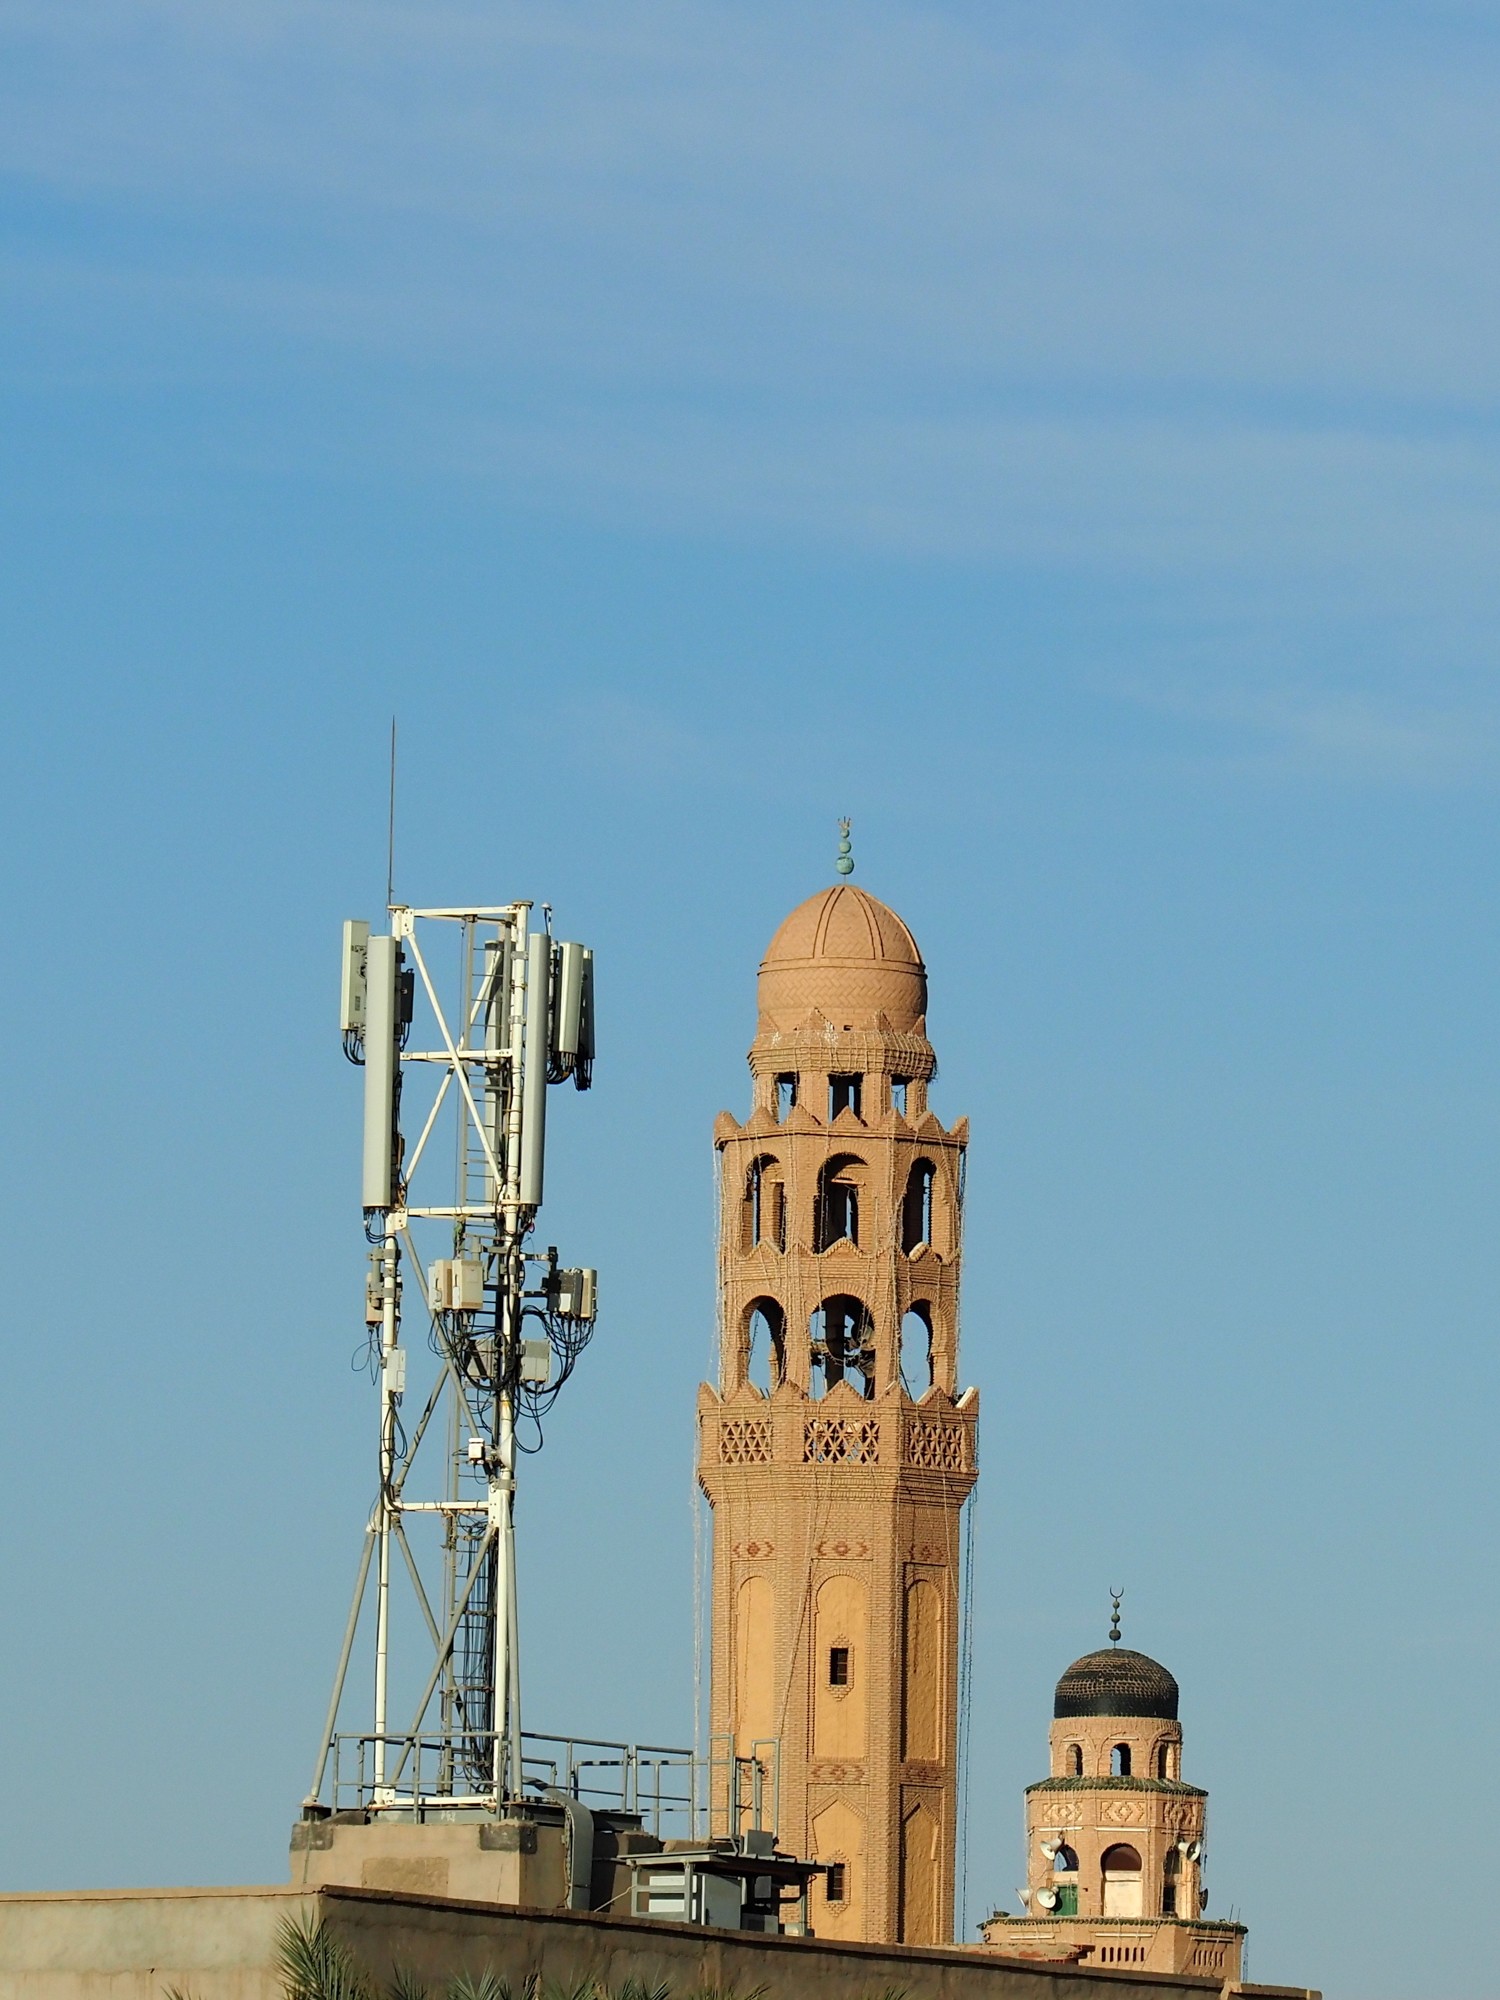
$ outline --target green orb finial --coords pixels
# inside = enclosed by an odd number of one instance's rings
[[[848,817],[838,821],[840,837],[835,865],[836,873],[846,877],[853,873],[854,866],[850,836],[851,821]]]

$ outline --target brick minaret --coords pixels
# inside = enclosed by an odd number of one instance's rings
[[[818,1934],[876,1941],[941,1942],[952,1939],[957,1795],[960,1509],[976,1478],[977,1391],[956,1391],[965,1119],[946,1130],[926,1105],[936,1059],[925,1032],[926,973],[911,933],[891,909],[846,883],[812,897],[781,924],[759,972],[759,1027],[749,1055],[754,1107],[743,1124],[724,1112],[714,1128],[722,1163],[719,1266],[722,1330],[718,1387],[699,1391],[699,1477],[714,1510],[711,1713],[717,1748],[772,1764],[767,1744],[779,1745],[778,1833],[785,1848],[840,1866],[812,1907]]]
[[[1182,1780],[1178,1683],[1168,1670],[1149,1656],[1119,1646],[1118,1596],[1110,1646],[1073,1661],[1057,1684],[1050,1741],[1050,1775],[1026,1788],[1026,1883],[1019,1916],[997,1911],[980,1927],[985,1944],[1007,1956],[1221,1981],[1226,1992],[1239,1990],[1246,1927],[1203,1915],[1208,1894],[1203,1882],[1207,1792]]]

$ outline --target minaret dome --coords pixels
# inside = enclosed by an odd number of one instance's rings
[[[873,1027],[882,1015],[886,1025],[901,1032],[918,1029],[927,1011],[926,972],[913,933],[895,912],[859,887],[842,883],[823,890],[797,907],[777,929],[761,965],[758,986],[762,1027],[794,1029],[814,1010],[837,1028]]]
[[[1179,1689],[1176,1680],[1166,1668],[1144,1654],[1112,1645],[1079,1658],[1068,1667],[1057,1684],[1054,1701],[1054,1718],[1099,1717],[1155,1718],[1175,1721],[1178,1717]]]

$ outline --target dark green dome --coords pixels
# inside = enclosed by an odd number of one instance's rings
[[[1115,1645],[1084,1656],[1069,1666],[1057,1684],[1053,1717],[1113,1716],[1177,1720],[1180,1689],[1175,1679],[1163,1666],[1143,1654]]]

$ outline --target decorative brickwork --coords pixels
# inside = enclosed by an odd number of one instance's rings
[[[968,1427],[956,1424],[914,1424],[907,1430],[907,1464],[918,1467],[959,1472],[965,1469],[965,1446]]]
[[[720,1426],[720,1461],[725,1464],[768,1464],[771,1459],[771,1437],[769,1421],[750,1419],[728,1419]]]
[[[878,1464],[880,1457],[880,1425],[877,1420],[867,1419],[857,1421],[841,1418],[811,1417],[804,1426],[804,1461],[810,1464]]]

